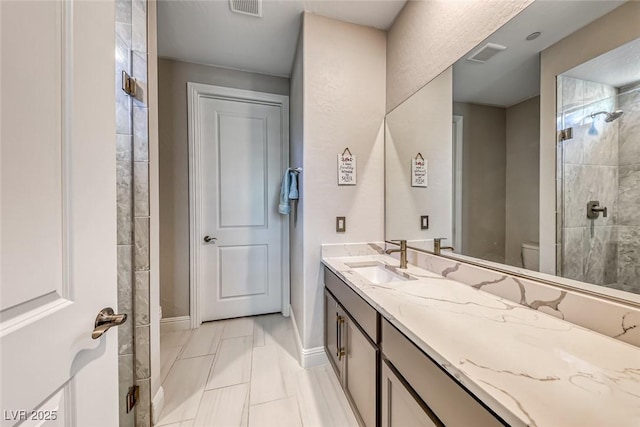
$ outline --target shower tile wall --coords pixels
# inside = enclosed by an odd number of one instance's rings
[[[115,83],[116,109],[117,211],[117,247],[118,269],[117,275],[118,297],[117,313],[126,313],[129,318],[127,322],[118,328],[119,354],[118,360],[119,374],[119,423],[121,427],[133,426],[135,422],[135,412],[126,413],[125,400],[128,389],[135,383],[134,366],[134,324],[132,320],[133,306],[133,182],[132,154],[133,148],[132,123],[132,101],[121,89],[121,73],[123,69],[131,75],[131,0],[117,0],[116,5],[116,54]]]
[[[617,281],[618,247],[618,231],[616,226],[618,213],[618,152],[619,122],[605,123],[603,114],[593,119],[589,117],[591,113],[605,110],[612,111],[616,108],[616,88],[598,83],[563,77],[559,87],[562,92],[562,110],[564,118],[563,128],[573,127],[574,138],[563,142],[563,224],[562,235],[563,243],[562,270],[565,277],[597,284],[615,285]],[[598,200],[600,205],[608,207],[608,217],[591,220],[586,217],[586,203],[591,200]]]
[[[149,202],[147,94],[146,82],[147,78],[146,34],[147,28],[146,0],[116,0],[116,53],[115,88],[116,92],[117,198],[118,312],[128,314],[129,320],[118,328],[119,354],[119,385],[120,427],[145,427],[150,425],[149,294]],[[134,410],[127,415],[124,400],[129,387],[135,384],[140,387],[139,400]],[[136,79],[136,98],[131,98],[121,90],[123,69]]]
[[[619,175],[618,228],[618,284],[621,289],[638,293],[640,289],[640,82],[620,89],[619,108],[625,112],[619,119]]]

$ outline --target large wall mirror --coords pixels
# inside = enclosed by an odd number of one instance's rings
[[[536,1],[386,116],[386,238],[408,240],[409,247],[432,251],[434,238],[447,238],[445,256],[462,258],[526,275],[537,275],[540,271],[615,290],[615,296],[625,295],[621,291],[640,293],[640,25],[623,25],[611,17],[630,7],[638,17],[638,3],[618,1]],[[426,185],[415,185],[415,163],[423,157],[426,168]],[[620,40],[604,52],[598,38],[611,36]],[[563,68],[578,51],[589,60]],[[545,92],[544,79],[553,78],[552,92]],[[545,133],[545,122],[555,123],[551,133]],[[540,144],[549,146],[550,157]],[[545,99],[553,99],[551,109]]]

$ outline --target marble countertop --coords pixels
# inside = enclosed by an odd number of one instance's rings
[[[418,279],[384,284],[374,284],[358,274],[347,264],[375,262],[397,267],[398,260],[386,255],[323,257],[323,264],[345,281],[362,297],[470,391],[512,426],[563,427],[640,426],[640,350],[636,347],[518,304],[413,266],[400,271]]]

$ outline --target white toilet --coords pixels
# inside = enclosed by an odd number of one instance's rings
[[[535,242],[526,242],[522,244],[522,255],[523,265],[525,269],[536,271],[539,271],[539,244]]]

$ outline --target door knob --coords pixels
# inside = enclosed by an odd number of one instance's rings
[[[94,328],[92,335],[92,339],[97,339],[103,335],[107,330],[113,326],[118,326],[126,322],[127,318],[127,314],[115,314],[113,309],[110,306],[101,310],[98,314],[95,321]]]
[[[211,237],[207,235],[207,236],[204,237],[204,242],[207,243],[214,242],[214,244],[217,240],[217,238],[213,237]]]

